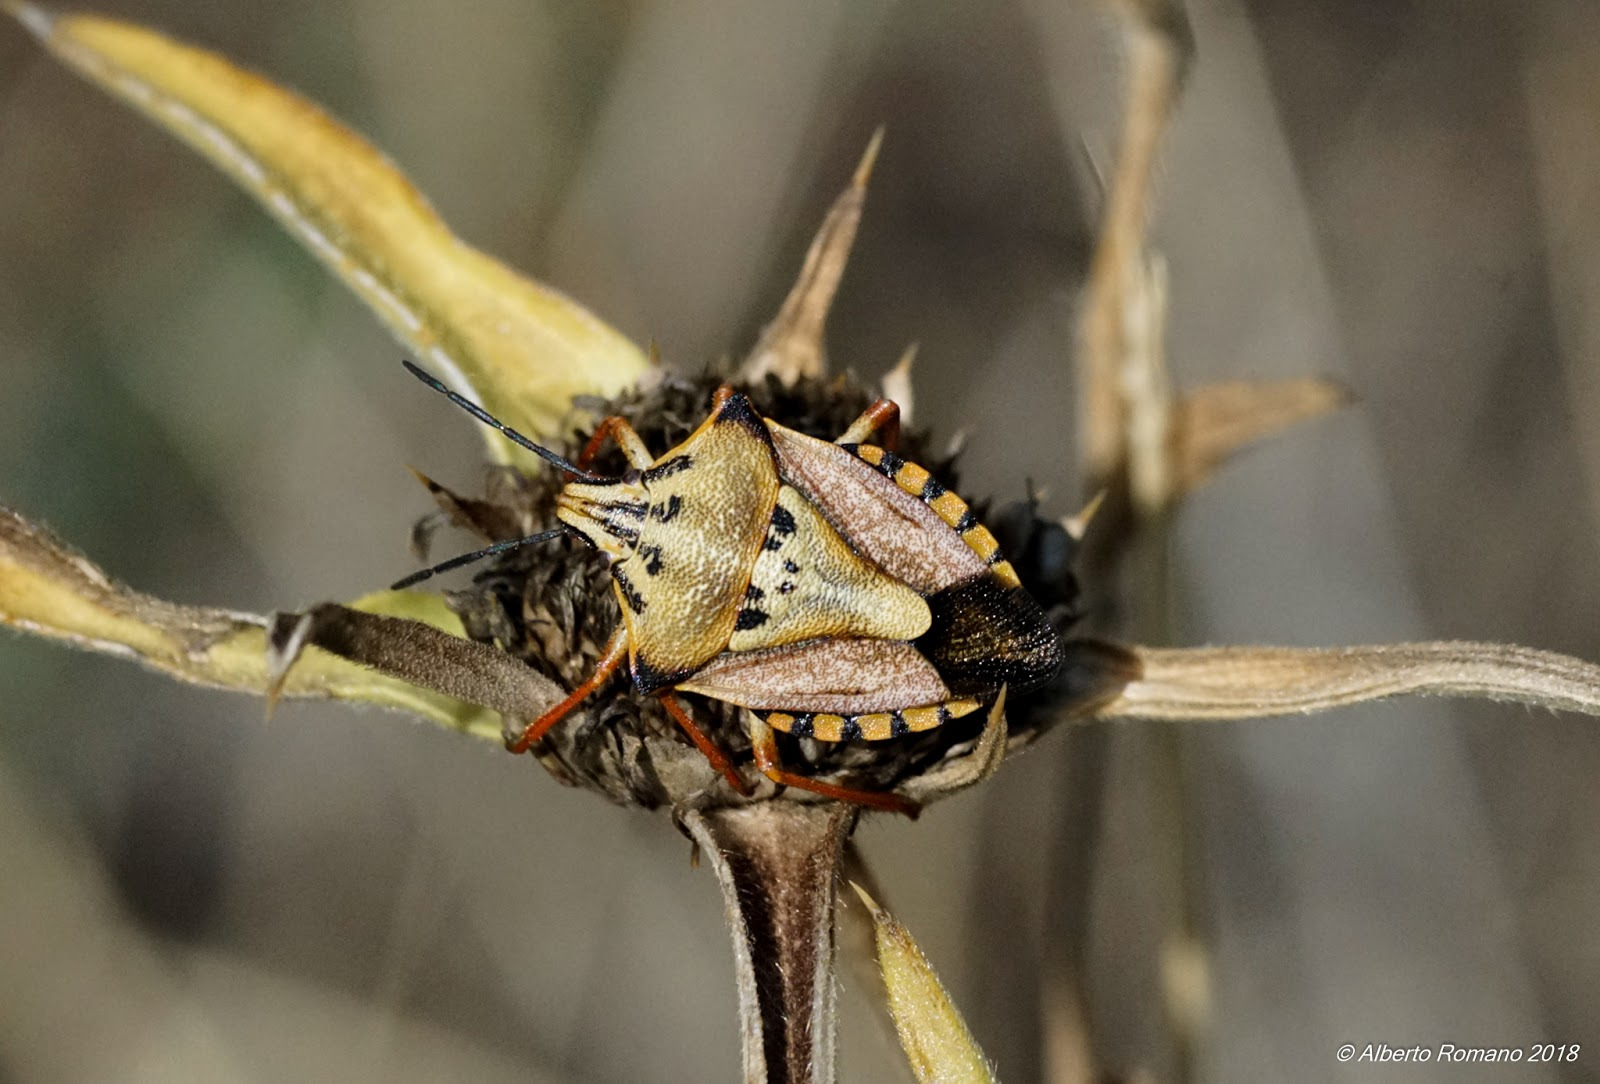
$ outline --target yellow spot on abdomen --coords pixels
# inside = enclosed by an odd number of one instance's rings
[[[968,505],[956,494],[947,490],[928,504],[936,512],[945,523],[952,527],[957,525],[968,510]]]
[[[899,486],[908,493],[920,498],[930,477],[929,473],[926,469],[915,463],[906,460],[895,474],[894,479]]]
[[[845,721],[844,717],[836,714],[816,714],[812,722],[812,736],[818,740],[835,742],[841,740],[843,727]]]
[[[961,536],[964,542],[981,558],[986,562],[991,561],[998,549],[998,543],[988,529],[980,524],[969,529]]]

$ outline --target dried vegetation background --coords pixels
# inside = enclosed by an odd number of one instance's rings
[[[1178,382],[1327,373],[1348,382],[1361,404],[1244,457],[1186,507],[1177,523],[1171,605],[1174,642],[1326,644],[1455,638],[1509,641],[1600,659],[1600,13],[1582,1],[1440,4],[1218,3],[1193,5],[1199,62],[1168,147],[1153,241],[1171,262],[1170,354]],[[731,1079],[738,1061],[731,965],[716,887],[667,824],[555,786],[532,761],[339,706],[290,706],[264,725],[259,704],[7,636],[0,674],[0,1077],[22,1081],[105,1079],[549,1080]],[[853,261],[829,326],[834,364],[875,376],[918,341],[916,417],[943,435],[969,430],[965,490],[1010,499],[1033,478],[1051,515],[1072,512],[1073,316],[1113,137],[1119,56],[1103,14],[1089,3],[539,4],[105,2],[98,7],[210,46],[316,98],[388,149],[464,237],[568,292],[684,369],[743,352],[783,296],[815,224],[878,123],[889,128]],[[1503,705],[1402,702],[1318,717],[1187,729],[1179,779],[1152,772],[1152,727],[1060,732],[984,786],[909,824],[877,817],[858,834],[891,905],[932,957],[1005,1081],[1077,1079],[1066,964],[1082,945],[1094,1047],[1107,1067],[1174,1073],[1155,960],[1177,887],[1187,892],[1212,951],[1201,1079],[1332,1079],[1338,1043],[1585,1043],[1585,1057],[1559,1079],[1593,1079],[1599,1062],[1600,740],[1590,722]],[[14,25],[0,33],[0,495],[82,547],[114,576],[163,597],[257,610],[364,593],[411,569],[406,532],[429,504],[402,464],[470,489],[479,472],[480,436],[402,377],[393,345],[364,309],[213,170],[47,58]],[[875,1031],[867,982],[846,972],[842,1062],[853,1079],[891,1079],[901,1055]],[[1176,802],[1189,830],[1188,871],[1176,871],[1154,824]],[[1082,758],[1098,746],[1110,760],[1102,794],[1082,788]],[[1066,854],[1089,814],[1099,817],[1088,873]]]

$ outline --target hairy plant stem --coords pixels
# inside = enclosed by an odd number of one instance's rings
[[[1118,697],[1096,710],[1096,716],[1186,721],[1251,719],[1319,711],[1403,695],[1437,695],[1517,702],[1558,710],[1600,715],[1600,665],[1554,653],[1515,645],[1448,641],[1326,648],[1242,647],[1133,649],[1143,667],[1142,677],[1128,683]]]
[[[813,804],[770,802],[751,806],[687,812],[681,819],[720,881],[732,936],[739,998],[745,1081],[749,1084],[831,1084],[835,1079],[835,1021],[834,922],[836,885],[845,844],[857,820],[858,808],[838,803]]]

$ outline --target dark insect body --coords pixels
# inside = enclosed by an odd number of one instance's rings
[[[927,730],[980,709],[1003,686],[1019,691],[1049,681],[1061,663],[1061,644],[1045,613],[1023,587],[992,536],[963,501],[920,466],[897,457],[899,409],[886,399],[873,404],[834,444],[808,436],[761,416],[745,395],[725,387],[716,392],[711,415],[681,444],[655,459],[625,419],[611,416],[599,426],[575,465],[541,448],[539,453],[575,477],[556,498],[559,522],[607,556],[622,617],[591,677],[522,732],[509,748],[522,753],[626,664],[638,690],[655,696],[734,788],[748,795],[750,786],[672,694],[678,689],[748,708],[761,722],[750,735],[757,766],[774,781],[847,801],[910,813],[916,808],[897,795],[843,787],[782,770],[772,730],[824,741],[882,740]],[[608,439],[615,441],[632,469],[618,479],[598,478],[587,470]],[[411,372],[502,431],[506,428],[408,363]]]

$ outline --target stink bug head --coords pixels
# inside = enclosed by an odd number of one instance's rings
[[[623,482],[604,484],[569,483],[559,493],[556,502],[556,518],[584,538],[614,562],[624,560],[636,550],[639,539],[639,530],[647,511],[648,494],[641,482]]]

